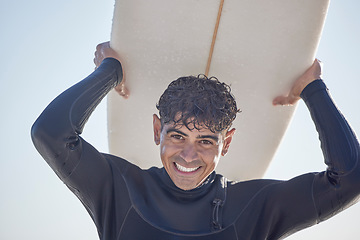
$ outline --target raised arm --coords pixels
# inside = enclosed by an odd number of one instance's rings
[[[324,220],[338,213],[357,201],[360,194],[360,146],[355,134],[344,117],[335,105],[324,82],[320,79],[321,73],[321,65],[319,61],[315,60],[314,64],[295,82],[288,96],[280,96],[274,99],[274,104],[286,105],[295,103],[301,96],[308,108],[319,135],[325,163],[328,166],[325,172],[306,174],[280,184],[277,187],[279,195],[274,198],[282,212],[284,218],[289,218],[293,220],[281,221],[282,229],[287,229],[286,232],[290,233]],[[282,230],[274,234],[279,237],[287,233],[280,233]],[[293,218],[290,216],[298,216]]]
[[[83,80],[65,91],[52,101],[35,122],[31,132],[34,145],[53,170],[72,192],[78,197],[85,207],[96,225],[101,239],[115,239],[116,232],[121,226],[121,219],[125,218],[126,214],[123,210],[128,208],[130,204],[129,198],[125,182],[122,176],[123,170],[125,173],[129,164],[126,160],[110,155],[98,152],[93,146],[80,137],[86,122],[95,108],[110,90],[121,83],[123,75],[120,62],[116,59],[106,56],[99,61],[97,69]],[[107,220],[113,215],[117,209],[116,219],[109,224]],[[116,202],[112,202],[116,193],[114,189],[121,193],[116,196]],[[117,171],[120,173],[115,175],[113,171]]]
[[[287,96],[279,96],[273,100],[273,105],[291,105],[301,98],[303,99],[309,110],[317,130],[318,131],[325,162],[328,166],[327,173],[328,179],[331,184],[338,187],[340,183],[338,177],[350,174],[350,172],[357,171],[357,176],[360,177],[360,168],[359,164],[360,158],[360,150],[359,143],[355,135],[347,121],[335,105],[329,94],[327,87],[321,79],[321,62],[316,59],[311,67],[301,76],[296,80],[292,88]],[[360,184],[356,182],[354,178],[354,184]],[[360,189],[356,191],[360,192]]]
[[[86,122],[95,108],[111,89],[119,84],[122,79],[122,69],[119,61],[112,58],[106,58],[96,70],[85,79],[65,91],[52,101],[42,113],[33,125],[31,133],[34,144],[38,151],[53,169],[62,179],[71,173],[77,164],[82,153],[82,148],[79,135],[80,135]]]
[[[330,96],[327,88],[322,80],[316,80],[305,88],[301,95],[309,110],[318,132],[325,163],[328,166],[326,171],[318,174],[315,179],[313,186],[314,201],[317,211],[319,221],[325,220],[354,203],[357,199],[360,193],[360,146],[355,134],[348,123],[345,118],[337,108]]]

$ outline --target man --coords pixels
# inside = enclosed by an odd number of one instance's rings
[[[77,196],[85,206],[97,227],[100,239],[278,239],[329,218],[355,202],[360,193],[360,147],[355,135],[330,98],[325,85],[321,79],[321,65],[318,60],[295,82],[288,96],[280,96],[274,99],[274,105],[282,105],[293,104],[302,97],[309,109],[319,134],[326,163],[329,167],[325,172],[304,174],[288,181],[266,180],[257,180],[241,182],[232,182],[214,172],[221,156],[227,153],[235,130],[230,128],[238,110],[235,101],[227,85],[216,80],[203,77],[184,77],[172,82],[161,97],[157,105],[160,116],[153,115],[154,135],[155,143],[160,146],[161,159],[164,167],[143,170],[124,159],[101,153],[80,137],[85,123],[101,99],[114,87],[122,96],[127,97],[129,93],[124,84],[120,58],[110,47],[108,43],[98,45],[94,61],[98,69],[80,82],[59,95],[44,111],[33,125],[32,136],[36,148],[60,178]]]

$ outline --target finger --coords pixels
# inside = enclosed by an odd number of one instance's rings
[[[110,48],[110,42],[108,41],[106,42],[101,43],[96,46],[96,51],[102,52],[101,51],[105,48]]]
[[[273,100],[273,104],[274,106],[278,105],[285,106],[291,106],[295,104],[295,103],[300,99],[294,96],[279,96],[277,97]]]
[[[117,86],[116,85],[115,89],[118,93],[121,96],[126,99],[128,98],[130,93],[128,89],[125,85],[126,84],[121,84]]]
[[[104,44],[105,43],[101,43],[96,46],[96,51],[100,51]]]
[[[284,98],[286,97],[283,96],[279,96],[275,98],[275,100],[274,98],[272,103],[274,106],[279,105],[283,105],[283,102],[285,102]]]
[[[127,87],[124,87],[122,92],[119,94],[126,99],[128,98],[130,93]]]

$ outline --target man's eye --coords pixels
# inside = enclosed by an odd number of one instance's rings
[[[169,137],[179,140],[183,139],[183,136],[178,134],[173,134]]]
[[[200,143],[207,145],[213,145],[213,142],[209,140],[201,140]]]

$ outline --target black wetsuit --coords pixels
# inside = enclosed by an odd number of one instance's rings
[[[334,105],[323,82],[319,79],[310,84],[303,90],[302,96],[310,111],[321,140],[323,152],[328,169],[324,172],[304,174],[288,181],[268,180],[257,180],[241,182],[232,182],[214,172],[200,187],[189,191],[183,191],[175,186],[163,168],[154,168],[143,170],[125,160],[115,156],[101,153],[80,137],[84,124],[98,103],[122,78],[121,66],[117,60],[105,59],[100,67],[88,77],[61,94],[48,106],[34,124],[32,130],[32,138],[37,149],[60,178],[81,201],[88,211],[96,225],[100,238],[108,240],[117,239],[229,239],[276,239],[284,237],[294,232],[317,223],[330,217],[352,204],[360,192],[359,143],[346,121]]]

